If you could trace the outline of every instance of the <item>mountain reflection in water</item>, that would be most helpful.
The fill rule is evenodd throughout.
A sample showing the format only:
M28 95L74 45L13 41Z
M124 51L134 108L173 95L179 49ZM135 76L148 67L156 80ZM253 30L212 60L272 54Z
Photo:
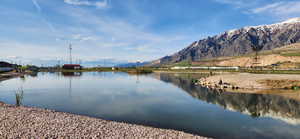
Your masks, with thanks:
M183 76L179 74L175 75L166 73L162 73L155 75L155 79L156 78L165 82L174 84L175 85L182 89L190 95L195 98L206 102L211 104L215 104L224 108L228 110L238 112L249 115L253 117L268 117L281 120L289 124L296 125L300 125L300 100L299 102L300 95L299 93L295 94L284 94L284 96L281 94L258 94L236 93L230 93L226 92L220 93L219 91L210 89L203 87L194 85L191 78L187 78L187 75Z
M10 104L15 104L15 90L19 88L24 88L24 97L21 103L25 106L31 106L50 109L65 112L116 121L169 129L173 129L208 137L227 139L240 138L246 139L259 138L271 139L278 138L298 139L300 137L299 106L300 98L298 93L286 94L277 93L275 94L261 94L221 93L198 86L193 85L193 80L207 75L195 74L167 74L167 73L144 75L130 75L120 72L94 72L72 73L61 73L57 72L49 73L40 72L35 76L27 76L4 81L0 83L0 101Z

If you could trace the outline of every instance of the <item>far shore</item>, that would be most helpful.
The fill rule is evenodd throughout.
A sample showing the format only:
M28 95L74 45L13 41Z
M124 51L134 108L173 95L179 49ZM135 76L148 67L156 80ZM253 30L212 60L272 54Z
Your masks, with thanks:
M268 92L272 92L275 90L281 91L282 92L284 90L289 92L294 91L298 91L300 88L300 75L278 74L261 74L241 73L229 73L225 74L221 74L208 77L200 79L198 83L197 84L210 88L226 90L230 90L232 92L254 92L252 93L265 91ZM272 91L267 91L269 90L274 90Z
M0 102L0 136L4 138L96 138L109 138L113 139L126 138L134 138L138 139L143 138L165 138L188 139L207 139L206 137L202 137L178 131L166 129L162 129L149 127L138 125L116 122L83 116L71 114L49 110L37 108L27 107L22 106L18 107Z
M0 81L2 81L17 77L24 75L23 73L12 72L8 72L6 73L1 73L0 76Z

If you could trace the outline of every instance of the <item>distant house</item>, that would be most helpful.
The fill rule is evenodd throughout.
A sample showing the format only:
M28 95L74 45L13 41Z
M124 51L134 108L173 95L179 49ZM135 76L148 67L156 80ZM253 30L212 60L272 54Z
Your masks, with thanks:
M7 62L1 61L0 62L0 72L7 72L15 70L14 69L14 65Z
M78 64L64 64L62 68L64 69L71 70L81 70L82 68L82 66Z

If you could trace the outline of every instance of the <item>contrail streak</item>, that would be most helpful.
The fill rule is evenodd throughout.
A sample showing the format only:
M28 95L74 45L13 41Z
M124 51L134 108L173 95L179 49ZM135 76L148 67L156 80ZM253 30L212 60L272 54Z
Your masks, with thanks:
M36 0L32 0L32 2L40 14L41 11L41 8L39 4L38 4Z
M42 12L42 8L41 7L36 0L31 0L33 4L37 10L38 12L41 16L43 20L47 25L54 34L56 31L53 25L43 16Z

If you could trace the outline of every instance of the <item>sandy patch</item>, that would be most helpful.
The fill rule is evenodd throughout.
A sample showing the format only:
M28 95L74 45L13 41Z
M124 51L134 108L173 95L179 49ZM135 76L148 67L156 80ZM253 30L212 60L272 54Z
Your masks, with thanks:
M230 84L230 85L239 87L241 89L281 89L286 87L290 87L294 85L300 85L300 75L277 74L260 74L240 73L236 73L234 74L228 74L211 76L207 78L203 79L200 79L200 82L208 84L211 84L212 86L216 85L220 85L219 84L221 80L223 84Z

